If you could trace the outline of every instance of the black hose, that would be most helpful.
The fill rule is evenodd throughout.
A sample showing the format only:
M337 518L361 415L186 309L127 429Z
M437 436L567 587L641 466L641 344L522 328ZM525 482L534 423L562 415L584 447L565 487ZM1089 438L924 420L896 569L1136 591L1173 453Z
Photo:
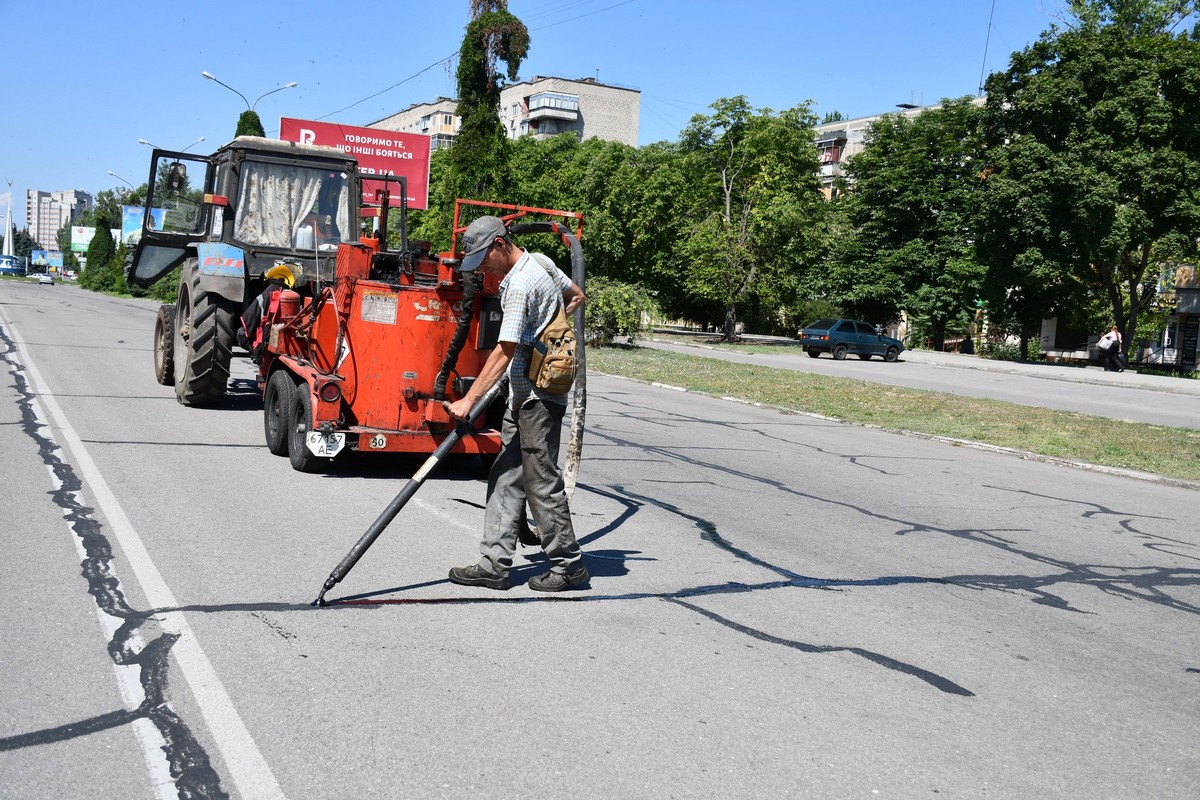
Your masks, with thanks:
M474 315L474 301L482 278L475 272L463 275L463 299L461 312L455 332L434 384L434 400L445 400L445 391L449 376L457 364L457 359L467 339L471 322Z

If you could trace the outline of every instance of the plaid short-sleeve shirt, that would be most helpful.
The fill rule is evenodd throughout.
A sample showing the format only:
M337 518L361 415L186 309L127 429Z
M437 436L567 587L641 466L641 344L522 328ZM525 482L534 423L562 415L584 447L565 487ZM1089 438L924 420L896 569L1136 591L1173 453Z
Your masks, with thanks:
M545 401L563 404L567 402L567 394L556 395L545 393L535 388L528 377L529 363L532 346L539 333L553 318L563 300L564 293L572 284L571 280L554 265L552 260L540 253L532 254L527 249L501 282L500 291L503 318L498 340L516 343L514 357L508 368L510 408L518 408L532 395Z

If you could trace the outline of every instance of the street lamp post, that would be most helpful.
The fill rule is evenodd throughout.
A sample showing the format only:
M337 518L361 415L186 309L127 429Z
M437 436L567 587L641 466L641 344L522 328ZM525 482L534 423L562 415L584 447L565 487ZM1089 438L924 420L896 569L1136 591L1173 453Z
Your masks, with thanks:
M206 136L200 136L199 138L179 151L177 152L185 152L192 147L206 140ZM139 144L147 145L159 149L163 149L144 139L138 139Z
M128 181L114 172L110 170L107 174L111 176L116 178L127 185L133 190L136 191L136 187L135 187Z
M207 71L202 71L202 76L206 79L211 80L230 90L239 96L245 103L248 111L254 111L258 101L271 94L290 88L295 88L299 84L294 81L290 82L264 93L256 98L252 103L240 92L217 78Z

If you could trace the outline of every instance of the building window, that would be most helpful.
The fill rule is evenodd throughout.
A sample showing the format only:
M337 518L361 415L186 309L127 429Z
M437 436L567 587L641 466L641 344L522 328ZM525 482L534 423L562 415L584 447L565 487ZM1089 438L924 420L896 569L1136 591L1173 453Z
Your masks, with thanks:
M552 92L541 92L530 97L528 104L530 111L542 108L553 108L572 111L579 111L579 100L578 96Z

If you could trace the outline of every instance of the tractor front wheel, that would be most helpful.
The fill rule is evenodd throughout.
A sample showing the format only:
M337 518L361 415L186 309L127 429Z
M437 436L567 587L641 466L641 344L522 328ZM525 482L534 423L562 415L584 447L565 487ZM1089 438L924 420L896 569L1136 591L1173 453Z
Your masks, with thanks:
M153 351L154 369L157 382L161 385L168 386L173 386L175 381L174 364L174 355L176 306L172 304L163 304L159 309L156 319L154 333Z

